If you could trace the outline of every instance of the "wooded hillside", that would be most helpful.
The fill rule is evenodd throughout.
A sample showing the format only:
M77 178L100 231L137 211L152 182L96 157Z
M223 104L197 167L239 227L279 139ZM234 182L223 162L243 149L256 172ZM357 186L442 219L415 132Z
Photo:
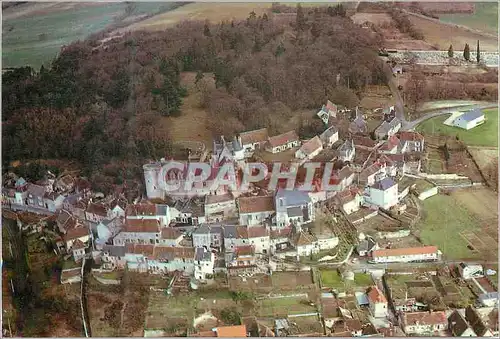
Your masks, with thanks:
M380 84L386 81L376 52L381 38L367 35L365 31L345 17L345 11L338 8L299 8L296 15L287 20L276 20L280 14L258 17L252 12L244 22L226 22L215 25L202 22L185 22L162 32L135 32L101 43L104 33L65 47L50 69L42 69L36 72L28 68L6 72L3 77L3 153L4 165L14 160L45 158L67 158L79 160L90 174L100 170L108 163L119 161L128 166L137 166L147 159L165 157L171 150L168 134L158 132L155 127L161 116L174 116L182 114L180 108L185 91L179 80L180 71L199 71L199 88L203 93L201 105L205 107L213 123L209 126L213 133L230 136L236 132L265 126L272 128L289 117L294 110L319 108L328 99L339 104L354 106L360 101L357 95L366 84ZM214 72L217 89L204 85L202 72Z

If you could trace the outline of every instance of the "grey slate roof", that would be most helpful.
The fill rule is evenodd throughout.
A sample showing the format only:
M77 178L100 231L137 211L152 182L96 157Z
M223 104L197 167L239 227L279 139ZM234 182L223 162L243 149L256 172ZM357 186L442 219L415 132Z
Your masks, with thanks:
M287 209L287 213L289 217L295 217L302 216L303 214L301 207L292 207Z
M219 225L213 225L203 224L195 230L192 234L194 235L222 233L223 232L223 228Z
M388 177L387 177L376 183L371 187L381 190L385 190L384 191L390 188L396 184L396 183L392 178Z
M45 193L45 188L42 186L37 185L29 183L28 186L27 191L34 196L39 197L43 197Z
M466 112L460 116L460 118L468 122L472 121L484 115L484 114L479 108L475 108L471 110L467 112Z
M105 251L109 252L109 255L115 257L124 257L126 252L126 247L124 246L105 245L104 245L103 247L103 251Z
M156 204L156 214L159 215L163 216L167 215L167 213L169 206L167 205L158 204L157 206Z
M226 226L223 228L223 232L224 238L231 239L237 238L237 235L236 226Z
M332 136L338 132L337 128L335 126L331 126L322 133L321 132L320 139L323 141L325 141Z
M279 188L276 194L276 201L278 202L280 198L284 198L284 206L276 206L276 208L290 207L299 206L307 204L311 202L310 198L307 192L303 191L295 190L287 190ZM276 204L279 205L279 203Z
M360 251L368 251L372 250L376 243L371 237L368 237L359 242L359 243L356 248L359 254Z
M203 248L196 248L195 251L195 260L198 261L210 261L211 259L211 252L206 250Z

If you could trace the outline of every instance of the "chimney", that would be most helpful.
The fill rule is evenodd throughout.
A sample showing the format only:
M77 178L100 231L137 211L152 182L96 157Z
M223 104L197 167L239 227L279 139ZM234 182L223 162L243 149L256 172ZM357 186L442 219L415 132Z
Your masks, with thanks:
M222 144L225 145L225 140L223 135L221 135L221 138L220 136Z
M244 146L242 144L242 140L240 135L238 135L238 142L241 147Z

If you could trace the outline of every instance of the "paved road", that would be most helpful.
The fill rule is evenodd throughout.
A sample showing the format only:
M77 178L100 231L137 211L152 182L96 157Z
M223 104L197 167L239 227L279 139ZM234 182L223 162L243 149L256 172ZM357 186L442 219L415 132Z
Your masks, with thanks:
M410 130L414 129L417 125L424 121L438 116L450 114L455 113L458 107L454 107L456 108L444 108L438 109L427 114L417 119L410 122L406 121L406 125L404 127L405 130ZM482 109L495 108L499 106L496 104L491 103L491 104L478 105L474 105L474 107L478 107ZM470 106L460 106L460 109L468 109L466 108Z
M426 120L435 117L448 114L455 112L458 107L462 109L466 109L468 107L480 107L481 109L494 108L498 107L498 104L494 103L490 103L486 104L465 106L457 106L445 108L440 108L433 110L428 111L428 113L421 117L417 119L412 121L408 121L405 116L404 103L403 99L400 92L397 87L396 79L393 75L392 71L390 67L387 63L384 63L384 70L388 79L388 85L391 91L392 95L395 100L395 104L396 116L402 123L402 130L413 130L417 125Z

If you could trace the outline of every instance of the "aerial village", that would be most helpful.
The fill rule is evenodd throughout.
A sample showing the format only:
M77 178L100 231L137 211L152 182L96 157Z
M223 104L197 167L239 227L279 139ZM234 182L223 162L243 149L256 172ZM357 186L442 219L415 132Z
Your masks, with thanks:
M252 185L247 192L232 191L225 186L200 196L169 195L158 182L159 171L166 160L144 164L145 196L139 192L130 199L123 188L108 196L91 191L88 180L67 174L56 177L49 172L44 180L35 183L13 176L6 180L2 191L4 210L40 215L44 218L17 219L19 227L32 237L54 243L53 251L65 261L58 283L69 286L87 283L86 293L96 286L121 285L134 274L150 288L143 312L144 336L260 337L275 336L498 336L498 302L496 270L476 262L447 261L442 248L420 240L415 226L425 212L421 202L448 187L441 183L448 176L466 186L476 185L471 179L456 174L434 175L424 173L428 147L423 135L404 127L393 106L380 109L380 125L369 132L364 111L340 107L328 101L315 115L324 122L325 131L309 140L301 140L294 130L280 135L269 135L266 128L241 133L233 137L214 140L211 151L203 146L185 149L185 160L209 162L213 169L228 161L238 168L246 162L288 161L301 166L308 162L332 162L335 167L329 182L335 190L324 191L319 181L310 192L280 188L267 191L266 178ZM467 129L485 121L481 110L473 110L453 115L449 123ZM185 180L182 173L176 179Z

